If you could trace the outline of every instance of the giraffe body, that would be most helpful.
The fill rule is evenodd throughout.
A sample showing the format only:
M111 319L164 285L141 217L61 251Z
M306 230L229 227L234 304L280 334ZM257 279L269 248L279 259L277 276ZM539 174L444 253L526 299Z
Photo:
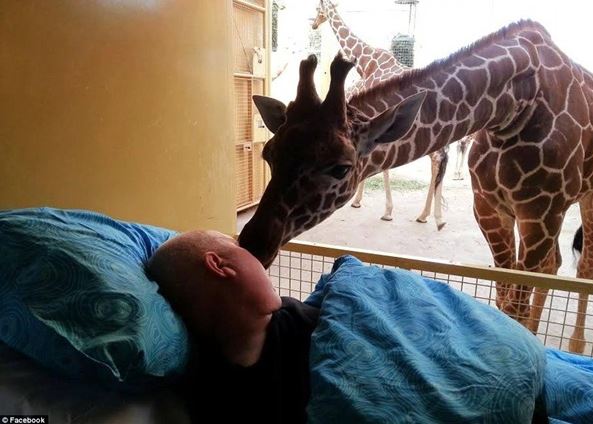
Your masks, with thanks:
M542 26L532 21L523 21L507 26L444 59L435 62L422 69L407 71L354 96L346 103L343 85L350 66L338 56L332 64L332 82L326 99L322 102L313 93L312 76L315 66L313 58L303 62L298 98L284 110L276 104L266 108L260 101L260 110L272 123L270 112L279 112L272 130L275 134L264 150L264 156L272 167L272 178L256 213L240 235L239 241L268 266L282 244L323 220L352 197L359 182L378 172L413 161L469 134L477 133L468 160L474 198L474 215L490 247L496 266L536 272L556 273L561 263L558 240L562 222L570 205L579 201L584 235L583 249L578 266L578 277L593 278L593 113L588 106L593 103L593 75L565 55ZM532 288L497 282L497 306L536 333L547 291L536 290L530 305ZM580 294L575 327L569 346L572 351L583 352L587 295ZM518 252L515 246L515 225L519 233Z
M328 0L320 0L316 17L312 25L315 30L324 22L328 22L334 33L347 60L356 63L355 68L361 79L347 89L346 95L348 99L396 75L400 75L408 68L399 62L391 52L383 49L371 46L353 33L336 10L336 6ZM431 164L431 178L424 209L415 221L422 223L426 223L431 211L432 200L435 200L434 216L438 231L442 229L446 223L442 217L442 184L448 161L448 149L444 148L430 154ZM381 219L387 221L392 221L393 201L390 183L389 168L382 171L386 200L385 211ZM351 206L355 208L360 208L364 190L364 181L359 184Z

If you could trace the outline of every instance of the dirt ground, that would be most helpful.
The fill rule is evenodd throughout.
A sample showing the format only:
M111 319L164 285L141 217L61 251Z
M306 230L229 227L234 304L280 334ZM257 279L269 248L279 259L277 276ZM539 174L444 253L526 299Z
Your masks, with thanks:
M357 209L346 205L316 227L300 235L297 239L307 241L374 250L470 264L492 265L492 258L488 247L474 219L472 209L473 200L467 166L464 166L464 180L459 181L453 180L456 153L452 147L443 192L447 206L442 213L447 225L439 232L431 216L426 224L416 223L415 218L423 211L430 174L430 159L426 157L391 171L394 204L393 221L380 220L384 210L385 198L381 175L375 176L373 181L366 185L361 208ZM578 205L573 205L567 214L560 238L563 262L559 275L576 276L575 261L571 249L573 235L580 224ZM238 215L238 232L244 226L254 211L250 210Z

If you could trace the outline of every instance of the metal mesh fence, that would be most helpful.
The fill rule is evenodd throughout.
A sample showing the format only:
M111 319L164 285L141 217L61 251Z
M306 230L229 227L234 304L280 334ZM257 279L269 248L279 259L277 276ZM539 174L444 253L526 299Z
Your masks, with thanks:
M537 335L546 346L569 351L569 340L574 330L578 304L579 292L593 293L593 282L583 280L483 267L476 267L438 262L432 262L428 260L353 250L301 243L291 243L282 250L268 271L281 296L289 296L303 300L312 292L321 275L330 271L336 257L345 254L352 254L368 264L386 268L404 268L449 285L495 308L496 288L496 281L531 285L535 287L550 288L542 313ZM583 329L585 345L584 355L593 357L593 296L589 296Z

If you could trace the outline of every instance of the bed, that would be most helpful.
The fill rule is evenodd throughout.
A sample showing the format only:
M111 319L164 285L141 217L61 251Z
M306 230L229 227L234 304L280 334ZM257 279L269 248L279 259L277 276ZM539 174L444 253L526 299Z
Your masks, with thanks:
M575 382L580 387L588 387L585 383L591 383L593 372L592 361L585 358L593 356L591 316L587 316L585 334L587 341L584 357L562 354L568 345L568 339L576 309L576 292L583 291L593 294L593 286L590 282L576 279L539 275L475 266L469 266L402 256L300 242L293 242L286 245L268 271L281 295L307 300L321 277L331 272L336 258L346 255L352 255L365 263L377 265L380 269L390 270L403 269L450 286L492 306L494 302L494 281L520 282L524 281L552 289L544 310L538 336L545 346L551 348L544 352L548 360L556 361L550 377L556 380L570 376L566 385L570 388L571 370L577 369L576 378L585 378L584 383ZM4 414L38 414L50 416L50 422L79 423L87 422L100 423L142 422L153 423L188 422L188 418L179 400L167 386L142 394L123 393L117 390L105 389L103 385L68 380L57 376L24 355L0 343L0 410ZM580 421L562 420L564 411L555 411L556 423ZM591 411L576 411L585 415ZM593 391L584 395L593 395Z
M47 415L50 423L55 424L85 423L106 424L166 424L177 423L182 424L190 422L181 402L170 389L163 389L149 394L139 395L124 394L116 390L108 390L101 386L64 379L42 367L29 358L15 351L4 344L0 344L0 415Z

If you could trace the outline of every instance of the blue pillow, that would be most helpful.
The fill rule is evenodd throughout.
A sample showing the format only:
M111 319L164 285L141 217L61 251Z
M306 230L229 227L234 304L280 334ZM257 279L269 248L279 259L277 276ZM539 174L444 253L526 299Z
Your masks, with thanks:
M70 377L97 380L127 388L146 387L182 372L188 359L189 347L187 329L162 296L157 293L158 286L145 275L144 264L161 244L176 234L172 231L145 225L123 222L90 211L39 208L0 211L0 340L48 367Z

